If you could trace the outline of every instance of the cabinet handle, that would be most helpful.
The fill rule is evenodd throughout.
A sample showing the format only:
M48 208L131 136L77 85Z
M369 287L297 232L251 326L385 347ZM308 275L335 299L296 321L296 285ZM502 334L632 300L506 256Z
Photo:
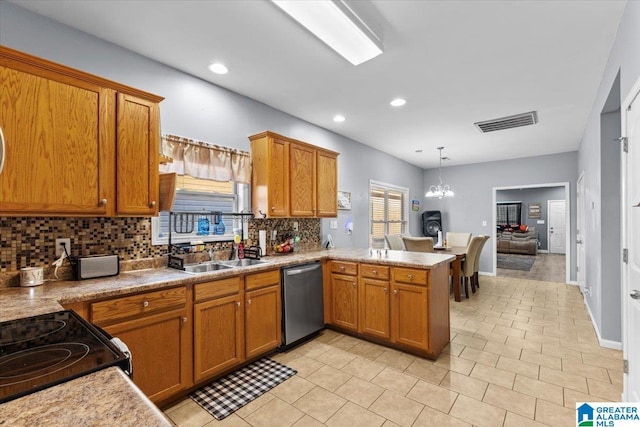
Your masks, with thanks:
M275 210L275 206L272 206L271 209L272 211Z
M373 270L372 273L373 275L377 275L377 271L375 270Z
M183 323L187 323L188 320L186 316L184 317L182 317L182 321Z
M144 301L143 303L143 307L147 307L149 306L149 302L148 301Z
M398 295L398 290L395 290L393 291L394 295Z
M236 303L238 308L239 307L241 306L241 302L239 301Z
M384 293L388 293L388 289L386 288L384 288Z
M406 276L409 278L407 279L412 280L413 279L413 275L411 274L410 274Z
M356 283L354 282L352 282L352 286L355 287L356 287Z
M247 302L248 305L252 304L251 303L251 299L248 299Z
M107 200L106 198L105 198L101 200L100 203L101 206L106 206L108 201Z
M5 161L6 154L5 145L5 141L4 137L1 126L0 128L0 174L2 173Z
M156 201L152 201L150 204L150 208L151 206L152 208L156 206Z
M340 270L343 271L345 270L345 267L344 266L340 266Z

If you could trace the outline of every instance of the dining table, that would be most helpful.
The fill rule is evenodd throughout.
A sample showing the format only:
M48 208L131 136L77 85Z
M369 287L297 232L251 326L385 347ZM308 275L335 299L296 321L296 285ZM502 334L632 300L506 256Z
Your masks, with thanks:
M454 298L456 302L461 302L461 288L460 284L461 272L462 261L466 258L467 246L450 246L442 247L434 247L437 253L444 253L448 254L455 255L455 259L451 263L452 267L452 271L454 294Z

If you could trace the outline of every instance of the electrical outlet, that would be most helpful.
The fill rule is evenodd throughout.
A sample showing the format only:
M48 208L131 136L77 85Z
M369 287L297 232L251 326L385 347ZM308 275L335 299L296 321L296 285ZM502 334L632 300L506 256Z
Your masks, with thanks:
M70 238L57 238L55 242L55 249L56 247L55 256L60 257L64 252L63 245L63 243L66 248L68 254L70 255L71 251Z
M299 231L299 223L298 221L294 221L293 224L293 231Z

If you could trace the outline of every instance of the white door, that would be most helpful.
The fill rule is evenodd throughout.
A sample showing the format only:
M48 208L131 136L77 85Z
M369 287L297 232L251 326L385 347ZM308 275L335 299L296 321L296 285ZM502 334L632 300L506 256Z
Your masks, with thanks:
M549 253L564 254L566 253L566 235L565 218L566 220L565 211L565 200L548 200L548 245L549 245L548 249Z
M640 401L640 237L640 166L640 110L640 97L636 97L640 91L640 79L638 81L622 106L622 132L627 139L628 153L622 155L623 182L622 213L623 211L622 232L623 248L628 249L628 262L623 264L622 304L623 312L623 347L624 357L628 362L628 372L624 377L623 400L636 402Z
M584 295L585 287L586 258L584 228L585 222L584 174L581 174L577 182L576 200L577 210L577 228L576 232L577 260L576 258L577 266L577 281Z

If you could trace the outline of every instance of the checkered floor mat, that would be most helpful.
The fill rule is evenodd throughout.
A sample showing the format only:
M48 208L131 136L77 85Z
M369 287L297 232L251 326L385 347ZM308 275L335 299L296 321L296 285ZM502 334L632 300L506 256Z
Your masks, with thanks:
M190 397L211 414L218 420L223 419L269 390L297 373L297 371L268 358L263 358L210 384L191 393Z

